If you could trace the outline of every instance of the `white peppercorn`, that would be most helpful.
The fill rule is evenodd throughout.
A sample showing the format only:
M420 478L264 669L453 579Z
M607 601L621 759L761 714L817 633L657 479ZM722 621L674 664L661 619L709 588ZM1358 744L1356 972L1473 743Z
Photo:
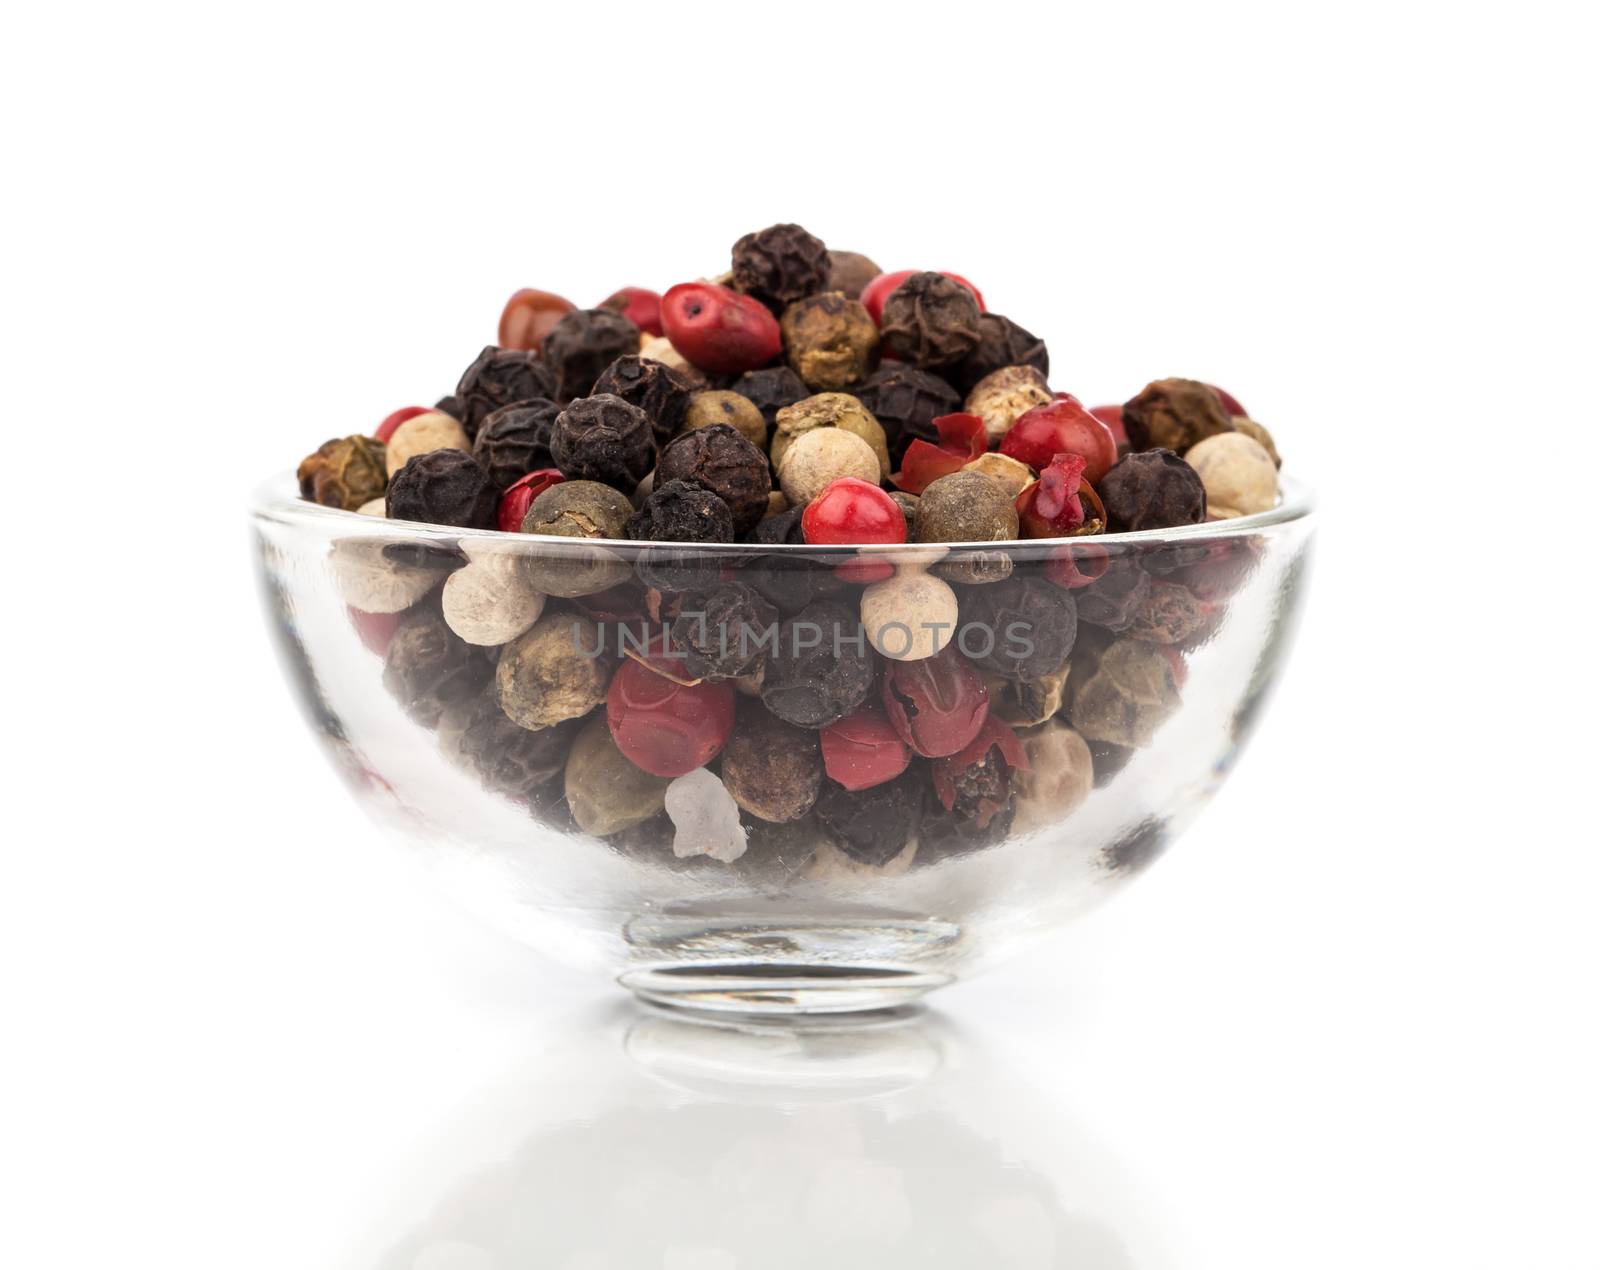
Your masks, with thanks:
M1200 442L1187 451L1184 458L1199 475L1206 492L1207 513L1211 519L1225 519L1262 512L1274 507L1278 500L1277 468L1270 453L1256 440L1241 431L1214 435Z
M448 576L441 594L442 613L453 631L470 644L495 647L513 640L531 628L543 611L546 595L532 587L525 573L520 555L500 543L465 541L460 546L469 563Z
M1043 726L1019 735L1029 765L1013 769L1010 774L1015 811L1011 832L1020 834L1053 827L1082 804L1093 790L1094 773L1091 753L1082 736L1059 720L1051 718Z
M387 473L392 478L410 458L439 449L471 450L472 445L462 424L451 416L441 411L435 410L413 417L400 424L389 439L386 447L385 460Z
M870 445L859 436L836 427L824 427L805 433L789 447L778 470L780 486L792 507L801 507L808 503L834 481L846 477L854 477L876 485L880 483L882 469L879 458Z
M958 600L949 585L915 565L901 564L892 578L866 587L861 596L861 622L869 640L878 652L892 660L912 661L934 656L949 644L958 625Z
M981 378L968 395L965 404L966 412L982 417L990 446L998 445L1014 422L1030 409L1050 402L1053 398L1044 376L1034 366L1005 366Z

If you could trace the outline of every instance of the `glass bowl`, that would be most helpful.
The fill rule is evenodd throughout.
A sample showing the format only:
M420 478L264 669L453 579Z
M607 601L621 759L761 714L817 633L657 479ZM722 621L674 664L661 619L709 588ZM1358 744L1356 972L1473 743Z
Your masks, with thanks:
M1264 514L1168 530L1065 540L849 548L601 542L401 523L303 502L287 474L258 492L252 514L267 607L293 685L365 810L424 854L458 899L518 939L566 962L594 967L655 1002L751 1012L851 1011L891 1007L995 963L1112 894L1158 856L1206 803L1231 768L1285 659L1304 583L1313 523L1306 489L1286 478L1281 505Z

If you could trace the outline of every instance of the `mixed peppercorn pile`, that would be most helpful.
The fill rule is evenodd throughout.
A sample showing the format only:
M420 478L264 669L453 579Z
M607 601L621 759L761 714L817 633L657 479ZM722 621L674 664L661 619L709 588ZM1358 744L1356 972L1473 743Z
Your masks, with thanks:
M335 544L332 563L362 638L385 658L384 684L414 720L437 731L446 755L544 820L667 857L756 858L815 876L894 873L1058 821L1115 772L1177 707L1188 650L1211 636L1256 559L1252 537L1118 547L1114 535L1253 514L1277 503L1279 461L1271 436L1226 392L1196 380L1158 379L1123 405L1090 408L1050 387L1045 342L988 307L972 283L952 272L884 272L861 254L831 250L798 225L776 225L738 239L727 275L655 292L628 286L590 310L543 291L519 290L505 307L497 336L435 407L398 409L369 434L328 441L299 465L300 492L314 502L394 520L515 534L461 537L453 546L355 537ZM858 554L762 551L778 545L868 549ZM887 558L870 548L915 543ZM558 551L523 535L567 540Z

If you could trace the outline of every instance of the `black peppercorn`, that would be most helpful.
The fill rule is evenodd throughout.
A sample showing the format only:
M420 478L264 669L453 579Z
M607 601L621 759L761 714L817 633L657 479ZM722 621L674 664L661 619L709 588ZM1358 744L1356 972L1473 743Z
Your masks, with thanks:
M555 466L550 446L555 420L561 409L549 398L535 398L503 407L493 412L483 420L473 444L472 454L489 474L497 489L503 491L529 472Z
M962 393L969 393L980 380L997 370L1013 366L1030 366L1047 378L1049 373L1049 356L1044 342L1004 316L993 313L982 313L979 317L979 339L977 345L960 363L953 376Z
M1200 477L1178 454L1166 449L1156 449L1128 454L1112 467L1097 486L1112 532L1122 532L1165 528L1203 522L1206 512L1206 493Z
M960 599L960 649L975 664L1012 682L1038 680L1059 671L1071 653L1077 630L1076 606L1072 594L1036 577L1019 575L1001 582L964 589Z
M686 481L672 480L654 489L628 523L626 533L631 540L670 543L724 543L733 541L733 520L727 505L712 491ZM719 574L721 561L700 552L664 548L641 553L634 570L647 585L666 591L682 591L705 583Z
M734 246L732 253L732 281L736 289L754 296L777 311L792 302L826 289L831 271L831 261L825 245L797 224L779 224L742 236Z
M643 410L610 394L578 398L570 403L557 417L552 434L551 449L556 465L567 478L604 482L624 491L634 489L655 464L656 450L650 420Z
M913 438L937 442L937 429L932 425L935 418L962 411L962 397L950 384L933 374L899 362L889 362L878 368L854 393L884 428L893 459L897 465Z
M474 438L483 420L493 411L513 403L541 397L555 397L556 381L551 369L535 351L500 348L492 345L486 347L462 375L455 394L460 404L452 409L442 401L439 408L459 419L469 438Z
M787 366L765 368L744 373L731 384L730 389L751 401L761 413L768 428L774 427L777 411L812 394L796 372Z
M650 419L657 440L663 445L682 428L695 387L687 377L666 364L630 353L619 358L606 368L595 382L593 388L595 394L612 394L642 409Z
M390 480L386 494L386 518L404 520L466 528L494 529L500 489L469 452L444 448L412 457Z
M385 688L408 716L424 727L434 728L448 705L478 696L489 681L494 665L484 651L464 642L450 630L437 606L430 603L408 613L400 622L387 646L382 680Z
M484 788L532 803L539 802L539 791L563 771L577 723L569 720L544 729L530 730L515 724L502 710L492 687L473 697L451 704L440 717L438 728L441 750L447 758L480 781Z
M1079 621L1115 632L1125 630L1131 623L1150 586L1151 578L1136 560L1124 554L1115 556L1104 575L1074 592Z
M991 811L986 821L972 814L970 808L959 804L953 810L946 810L935 800L928 808L921 822L916 864L923 866L964 855L999 844L1010 834L1016 815L1016 805L1014 797Z
M542 354L557 379L554 392L548 394L560 401L591 395L598 378L617 358L640 351L640 333L634 323L613 309L573 310L565 315L545 338Z
M466 405L458 396L452 394L440 398L435 404L433 408L438 411L448 414L459 421L463 420L467 412Z
M1232 417L1215 389L1198 381L1174 378L1154 381L1124 405L1122 417L1130 445L1134 451L1163 448L1182 453L1209 437L1235 430Z
M793 822L805 816L815 802L823 779L823 764L818 734L780 720L758 705L741 706L735 728L720 757L722 782L742 809L760 820L773 823Z
M758 674L763 668L778 621L777 609L751 588L738 582L728 582L685 595L671 627L672 647L683 654L683 668L693 678L726 679Z
M771 470L766 455L730 424L714 424L688 431L671 442L661 454L656 475L657 482L688 481L716 493L732 512L736 532L745 532L760 522L767 509L771 485Z
M825 780L815 806L816 816L840 851L856 862L880 868L900 854L919 831L924 807L926 773L914 767L896 779L859 791L851 791L830 780Z
M774 649L769 654L759 694L769 710L783 719L800 727L819 729L845 716L865 700L872 687L876 665L857 614L841 602L820 598L778 625Z
M882 309L880 329L885 351L891 356L920 367L945 366L960 362L976 348L980 340L978 303L969 289L940 273L924 272L912 275L890 294Z

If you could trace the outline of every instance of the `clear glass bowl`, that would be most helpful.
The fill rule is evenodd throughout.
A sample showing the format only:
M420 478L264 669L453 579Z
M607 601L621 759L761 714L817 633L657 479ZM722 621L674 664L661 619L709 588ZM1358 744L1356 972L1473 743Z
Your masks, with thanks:
M559 959L601 969L644 998L701 1008L778 1012L863 1010L893 1006L996 962L1110 895L1161 853L1209 799L1232 766L1286 657L1304 583L1313 525L1308 492L1289 479L1280 505L1267 514L1170 530L1070 540L847 549L798 546L664 546L450 529L359 515L302 502L286 475L257 494L253 523L267 606L290 676L316 728L368 814L423 851L456 897L513 936ZM731 710L740 763L738 826L718 771L733 751L711 758L667 796L668 778L639 772L614 746L603 692L622 667L651 684L697 677L662 654L661 622L731 579L769 603L778 625L756 639L755 661L772 661L770 638L800 657L766 673L765 690L799 728L775 728L756 675L692 689L697 717ZM817 720L861 700L894 710L944 748L974 698L973 669L988 692L983 738L948 759L916 757L893 783L854 793L823 776L813 808L779 823L750 814L793 816L807 801L792 774L820 771ZM915 664L883 656L833 618L818 635L816 615L870 613L876 642L891 654L908 646L885 609L862 609L866 579L890 570L939 580L931 591L958 600L955 628L925 636L970 654L921 683ZM678 772L703 760L705 727L680 739L646 725L651 760ZM542 634L500 646L467 644L443 615L481 639L503 639L537 619ZM585 716L530 730L505 715L504 698L525 723L586 710ZM773 797L761 783L764 760L790 773ZM548 657L555 622L580 656Z

